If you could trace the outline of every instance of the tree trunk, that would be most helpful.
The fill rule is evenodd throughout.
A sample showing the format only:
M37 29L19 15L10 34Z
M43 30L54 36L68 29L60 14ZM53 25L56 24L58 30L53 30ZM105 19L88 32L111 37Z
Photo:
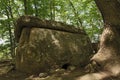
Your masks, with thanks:
M28 14L27 10L28 12L27 5L27 0L24 0L24 12L26 16Z
M10 36L11 34L10 38L12 42L11 41L12 51L12 58L15 58L15 38L13 34L10 26L11 26L9 21L9 26L8 24L10 31L9 29ZM7 16L9 20L11 16L11 20L12 18L14 20L14 18L11 6L12 3L9 1L11 0L9 0L8 11L10 13L7 13ZM16 26L15 25L15 20L14 22L13 20L12 25ZM9 17L9 15L10 15L10 16ZM14 28L14 27L13 26L13 28Z
M109 71L111 76L116 76L120 74L120 2L117 0L95 0L96 3L102 15L104 22L104 30L101 36L100 43L100 48L97 53L97 54L94 55L92 59L92 60L97 62L103 69L104 70Z
M7 25L8 23L7 27L8 26L9 35L10 47L10 54L13 59L15 55L14 54L14 42L12 37L12 33L10 21L8 21ZM6 8L6 15L8 20L10 20L10 18L8 10ZM9 7L10 7L10 6L9 5Z
M95 0L96 3L102 15L104 22L104 29L100 39L100 43L98 52L93 56L91 60L92 60L93 63L94 61L93 68L96 70L98 70L94 73L87 74L82 76L81 76L76 80L120 80L120 76L119 78L120 72L120 0Z

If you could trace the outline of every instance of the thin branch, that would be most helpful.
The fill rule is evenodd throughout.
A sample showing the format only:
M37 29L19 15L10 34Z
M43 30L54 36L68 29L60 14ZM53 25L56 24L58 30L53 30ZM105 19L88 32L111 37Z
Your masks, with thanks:
M35 16L38 16L38 11L37 4L36 0L34 0L34 4L35 10Z
M50 0L50 14L51 20L54 20L55 22L55 0Z
M70 5L71 5L76 18L78 19L81 29L82 27L82 21L78 15L78 13L73 4L71 0L69 0ZM78 24L78 26L79 26L79 25Z

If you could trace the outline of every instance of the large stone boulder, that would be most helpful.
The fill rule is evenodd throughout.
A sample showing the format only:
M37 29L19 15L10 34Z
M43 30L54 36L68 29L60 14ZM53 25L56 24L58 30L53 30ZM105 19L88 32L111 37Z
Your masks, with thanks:
M36 26L34 26L28 25L31 22L27 20L27 27L24 21L24 25L20 24L25 27L21 30L20 35L18 46L16 50L16 69L24 72L31 73L37 73L49 71L52 69L61 68L65 65L79 67L85 66L89 61L90 57L92 54L92 50L91 43L87 35L83 33L72 32L68 30L69 31L62 29L58 29L58 30L53 28L44 28L44 26L40 27L39 26L40 24ZM53 26L48 24L50 24L50 22L46 24L48 25L46 26L50 27L48 26L52 27ZM69 25L59 25L63 27ZM60 24L62 23L56 22L54 23L58 23ZM26 21L24 17L23 20ZM19 22L20 20L18 20L18 24ZM85 32L83 31L81 30L81 32ZM29 17L26 18L29 19ZM17 30L19 30L18 27ZM78 32L80 30L79 28ZM54 24L53 27L55 26ZM16 26L19 27L21 26ZM34 24L36 25L36 23ZM43 24L42 22L41 24ZM74 27L73 25L72 27ZM69 28L71 28L70 26ZM52 25L52 22L51 23Z

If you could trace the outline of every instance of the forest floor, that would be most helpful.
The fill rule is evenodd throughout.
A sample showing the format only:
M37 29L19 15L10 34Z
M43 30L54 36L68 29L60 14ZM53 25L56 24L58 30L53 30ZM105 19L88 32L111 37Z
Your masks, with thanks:
M71 71L72 70L58 69L57 70L50 72L52 73L42 73L36 74L32 75L34 74L29 74L17 71L18 70L15 70L14 66L9 60L7 61L0 61L0 80L120 80L120 76L119 78L117 77L118 78L112 77L110 77L106 79L96 79L96 78L101 76L98 76L99 74L103 76L103 75L105 75L100 72L95 73L91 73L85 72L87 71L83 68L84 69L75 69ZM83 76L82 78L80 77Z
M83 74L79 74L83 72L79 70L77 70L72 72L68 71L60 71L52 74L48 74L48 75L45 73L31 75L26 73L24 73L14 70L11 71L5 74L0 75L0 80L75 80L75 78Z
M83 73L84 70L82 69L80 70L76 69L71 71L69 70L61 69L57 69L48 73L44 73L34 74L29 74L17 71L16 69L15 71L15 65L10 61L12 60L2 60L4 61L0 61L0 80L73 80L77 77L81 75L83 75L84 71Z

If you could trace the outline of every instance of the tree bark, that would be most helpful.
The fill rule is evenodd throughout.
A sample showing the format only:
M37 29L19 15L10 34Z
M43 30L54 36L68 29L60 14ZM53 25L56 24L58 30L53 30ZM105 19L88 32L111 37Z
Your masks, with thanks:
M118 28L120 25L120 1L118 0L95 0L96 3L102 15L104 22L105 23L113 25L119 25Z
M95 0L96 4L98 7L102 15L104 22L104 29L100 39L100 43L98 52L93 56L91 60L92 60L92 64L94 61L93 68L96 70L98 70L94 73L87 74L83 76L82 76L76 80L120 80L120 76L119 78L120 72L120 0ZM117 79L115 78L116 76L117 78Z
M101 36L100 43L100 48L97 53L97 54L94 55L92 59L92 60L97 62L102 68L102 69L107 71L110 72L111 77L112 76L116 76L120 74L120 67L119 69L120 65L120 2L117 0L95 0L96 3L102 15L104 22L104 30Z

